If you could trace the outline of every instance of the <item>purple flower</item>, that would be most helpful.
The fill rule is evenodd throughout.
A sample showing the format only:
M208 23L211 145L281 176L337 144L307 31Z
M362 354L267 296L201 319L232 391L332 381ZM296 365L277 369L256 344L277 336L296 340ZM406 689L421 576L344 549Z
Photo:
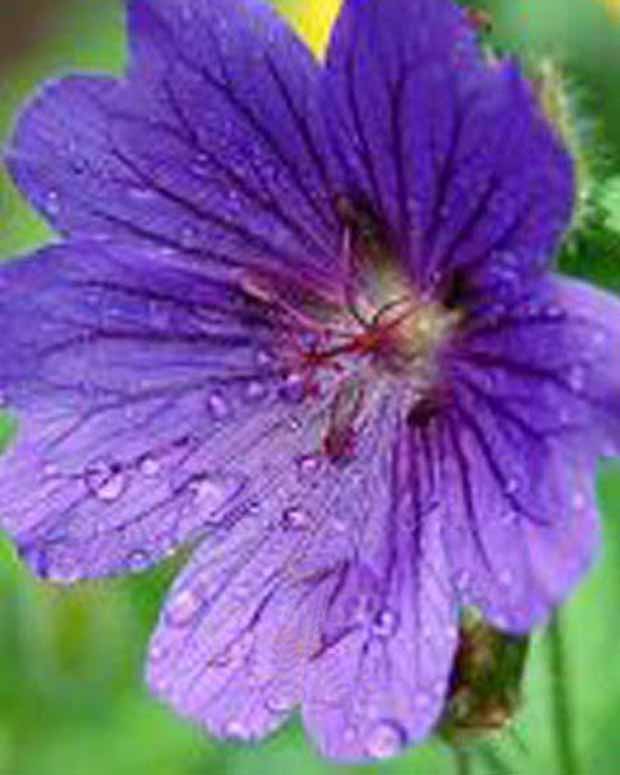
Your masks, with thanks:
M614 337L620 323L620 308L615 298L553 273L553 254L571 217L575 186L571 159L516 62L485 59L468 16L447 0L345 0L324 65L317 62L277 15L258 0L134 0L129 3L130 61L125 78L69 77L46 87L23 112L8 154L8 166L21 189L63 236L63 241L0 270L1 392L20 422L17 439L0 464L0 507L3 524L36 574L58 583L143 570L187 543L198 546L170 593L150 648L147 679L154 693L218 737L256 740L275 730L299 707L307 730L325 755L342 761L391 756L430 733L442 710L456 647L459 607L475 604L497 629L526 633L563 600L591 563L599 539L593 479L598 457L618 452L620 418Z

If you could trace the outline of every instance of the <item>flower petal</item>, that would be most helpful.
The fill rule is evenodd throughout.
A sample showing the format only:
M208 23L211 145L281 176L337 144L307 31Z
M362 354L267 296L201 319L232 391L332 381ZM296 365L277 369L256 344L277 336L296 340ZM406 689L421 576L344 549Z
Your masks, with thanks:
M355 461L338 467L324 459L301 457L312 446L315 429L308 425L299 435L296 462L282 456L276 485L262 488L252 512L218 543L205 542L171 592L152 644L148 678L151 688L182 714L202 724L217 736L257 740L278 726L299 705L305 722L324 755L341 760L391 756L430 730L441 710L456 642L456 611L436 520L415 528L397 509L406 509L411 490L405 485L400 494L393 490L401 458L394 455L393 421L397 402L389 398L392 408L377 413L360 439Z
M620 387L614 341L620 328L620 303L613 297L574 281L550 280L543 299L472 327L455 348L451 378L453 390L450 402L436 427L439 465L445 495L445 539L462 601L479 605L492 622L511 631L525 631L541 621L562 601L590 566L598 545L599 533L595 495L596 460L602 455L617 454L620 447Z
M326 172L317 141L315 120L318 66L308 50L268 5L248 0L176 1L134 0L128 5L132 59L126 78L70 77L46 87L21 116L8 155L8 166L21 189L61 232L73 235L100 235L141 240L206 260L249 265L253 261L282 265L294 261L327 271L337 253L329 197L325 194Z
M344 566L324 614L321 630L321 648L309 667L303 713L305 723L323 755L342 761L356 761L391 758L428 735L436 724L445 704L448 681L457 640L457 613L437 519L427 517L415 531L404 514L395 514L385 528L384 553L359 559L353 564Z
M573 173L571 159L544 116L531 87L513 62L486 61L478 47L473 28L464 10L448 0L386 0L382 2L347 0L334 30L328 54L324 87L330 107L328 119L334 147L335 176L342 191L365 201L389 227L398 254L408 259L413 279L421 289L431 288L449 297L456 282L466 278L469 291L485 289L489 266L505 259L523 275L549 261L558 237L567 226L573 202Z
M179 544L208 530L223 528L249 496L249 483L271 453L272 442L284 454L288 448L288 418L292 411L277 388L281 377L265 348L271 341L269 326L230 278L190 267L184 259L127 246L80 243L48 249L39 255L5 265L0 272L0 325L3 335L3 358L0 364L0 392L21 420L17 441L0 461L0 512L5 526L39 574L60 581L144 568Z

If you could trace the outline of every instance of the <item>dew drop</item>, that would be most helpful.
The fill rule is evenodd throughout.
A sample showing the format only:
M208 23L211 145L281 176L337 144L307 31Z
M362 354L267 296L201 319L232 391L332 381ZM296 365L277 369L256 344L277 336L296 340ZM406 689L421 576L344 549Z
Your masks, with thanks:
M129 554L126 562L128 570L135 572L139 572L144 570L150 566L150 558L147 552L143 550L137 549Z
M196 242L197 238L197 232L195 228L191 226L185 226L181 228L179 236L180 242L184 247L190 248L194 246Z
M506 481L505 486L505 493L508 495L512 495L516 493L519 488L519 480L515 477L511 477Z
M220 393L214 392L209 397L207 403L209 412L215 420L220 421L230 418L231 412L229 405Z
M558 320L564 317L564 312L562 308L557 305L551 304L546 307L546 313L547 317L554 320Z
M193 494L194 502L199 504L203 508L212 516L239 494L245 486L245 479L239 475L231 474L207 474L196 479L190 484L189 489Z
M265 704L268 710L277 714L282 714L290 712L294 707L296 703L294 697L283 691L276 692L273 692L266 697Z
M295 531L296 530L305 530L311 523L311 518L308 512L299 507L291 507L284 510L282 514L281 523L283 529Z
M116 501L122 495L126 488L127 484L127 477L125 473L117 464L113 465L109 465L104 462L91 465L85 473L85 482L87 487L92 494L101 501L108 503Z
M511 586L513 582L513 573L509 570L504 570L499 573L498 580L501 585L507 587Z
M305 382L303 376L297 373L291 373L286 378L280 390L280 396L290 403L298 403L302 402L305 396Z
M298 480L302 484L306 484L316 476L320 470L322 459L316 455L303 455L296 460Z
M142 201L146 202L155 198L155 192L150 189L136 186L132 186L127 189L128 196L135 201Z
M163 644L159 643L153 643L150 648L149 653L149 660L153 662L159 662L163 660L168 654L168 650Z
M56 464L52 463L46 463L43 468L43 474L45 478L50 479L57 477L59 473L59 468Z
M175 626L183 626L188 624L196 615L201 608L202 602L200 598L193 592L189 589L184 589L177 593L168 606L166 610L166 617L170 625Z
M572 390L577 393L581 392L584 389L586 376L584 368L578 364L572 367L569 372L569 384Z
M572 504L574 509L578 511L582 511L586 508L587 504L587 499L585 494L580 490L576 490L573 495L572 500Z
M251 381L248 385L246 389L246 395L249 400L254 401L259 401L266 396L266 390L265 386L261 383L257 381Z
M245 740L248 738L248 730L244 724L237 720L231 720L226 723L224 730L224 736L230 739Z
M406 740L406 733L403 727L399 722L392 720L382 720L377 722L370 732L366 741L365 748L367 754L372 757L378 759L382 759L389 758L395 755L404 747Z
M394 636L398 630L399 624L399 618L397 613L388 609L383 609L377 613L372 626L372 632L377 636L383 638L390 638Z
M159 461L152 457L147 456L142 459L140 466L140 470L143 475L148 478L155 477L159 473L160 469L160 465Z
M45 209L48 214L53 215L57 215L60 210L60 201L58 191L52 190L47 193L45 200Z

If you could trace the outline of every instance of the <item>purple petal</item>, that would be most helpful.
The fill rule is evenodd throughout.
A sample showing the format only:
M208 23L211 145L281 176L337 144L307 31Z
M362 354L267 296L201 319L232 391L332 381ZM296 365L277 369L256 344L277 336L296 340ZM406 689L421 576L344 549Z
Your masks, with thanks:
M142 569L182 542L227 523L236 505L248 498L247 485L272 437L291 411L280 399L273 367L265 364L265 346L272 340L267 326L228 279L192 269L185 261L128 246L83 243L48 249L37 256L5 265L0 274L0 327L3 333L3 357L0 367L0 392L21 420L17 441L0 461L0 511L5 526L39 574L58 581ZM277 442L286 453L287 433L279 433Z
M306 264L332 274L337 245L315 120L318 67L307 49L268 5L240 0L173 2L132 1L129 12L132 59L126 78L70 77L46 87L21 116L8 155L8 165L19 187L61 232L72 235L99 235L144 241L194 257L226 263Z
M500 317L475 326L465 335L451 364L454 389L449 406L435 429L439 463L445 496L445 538L461 600L479 605L494 624L512 631L525 631L541 621L562 601L591 565L599 540L594 484L597 458L619 452L620 416L617 405L620 383L615 361L614 339L620 327L620 303L614 297L571 280L551 280L542 301L506 312Z
M479 50L466 12L447 0L386 0L382 2L346 1L334 31L328 55L325 89L330 107L328 118L334 147L336 177L343 192L367 202L392 231L392 238L418 286L449 295L450 286L466 277L469 293L496 286L496 277L486 277L490 267L503 262L516 278L549 261L558 237L567 225L573 203L573 163L545 118L532 90L512 62L488 62Z
M280 725L297 706L301 706L306 725L323 753L333 758L349 760L391 756L429 731L441 711L456 640L456 612L436 519L415 527L407 517L410 494L398 457L394 457L394 423L381 412L370 423L356 456L365 466L353 464L337 468L318 458L276 459L277 483L262 488L253 510L227 537L212 544L207 539L171 592L151 647L148 677L152 689L180 713L203 725L219 737L256 740ZM298 437L298 454L311 448L314 430L310 425Z
M405 514L392 514L386 526L383 552L360 560L344 568L322 623L322 644L318 657L309 664L303 713L305 724L324 755L342 761L353 761L390 758L429 734L442 712L457 638L456 609L437 520L430 518L412 532Z

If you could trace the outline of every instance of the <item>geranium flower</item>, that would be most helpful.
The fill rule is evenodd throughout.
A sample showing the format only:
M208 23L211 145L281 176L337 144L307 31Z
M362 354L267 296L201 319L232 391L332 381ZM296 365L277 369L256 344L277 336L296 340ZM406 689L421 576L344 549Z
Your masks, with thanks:
M40 577L59 583L144 570L183 545L195 545L193 556L171 590L150 647L147 672L152 692L219 738L262 739L299 708L307 731L325 755L342 761L390 756L430 734L442 712L455 653L460 607L476 605L493 626L510 633L527 633L564 599L592 562L598 538L593 476L598 457L617 452L620 433L615 335L620 322L619 302L602 292L554 274L553 256L572 216L574 163L515 60L489 60L480 52L472 19L448 0L346 0L321 65L273 10L256 0L134 0L129 3L130 62L124 79L73 76L47 86L21 115L7 158L16 183L63 237L61 242L0 269L1 392L20 423L16 441L1 462L0 512L25 561Z

